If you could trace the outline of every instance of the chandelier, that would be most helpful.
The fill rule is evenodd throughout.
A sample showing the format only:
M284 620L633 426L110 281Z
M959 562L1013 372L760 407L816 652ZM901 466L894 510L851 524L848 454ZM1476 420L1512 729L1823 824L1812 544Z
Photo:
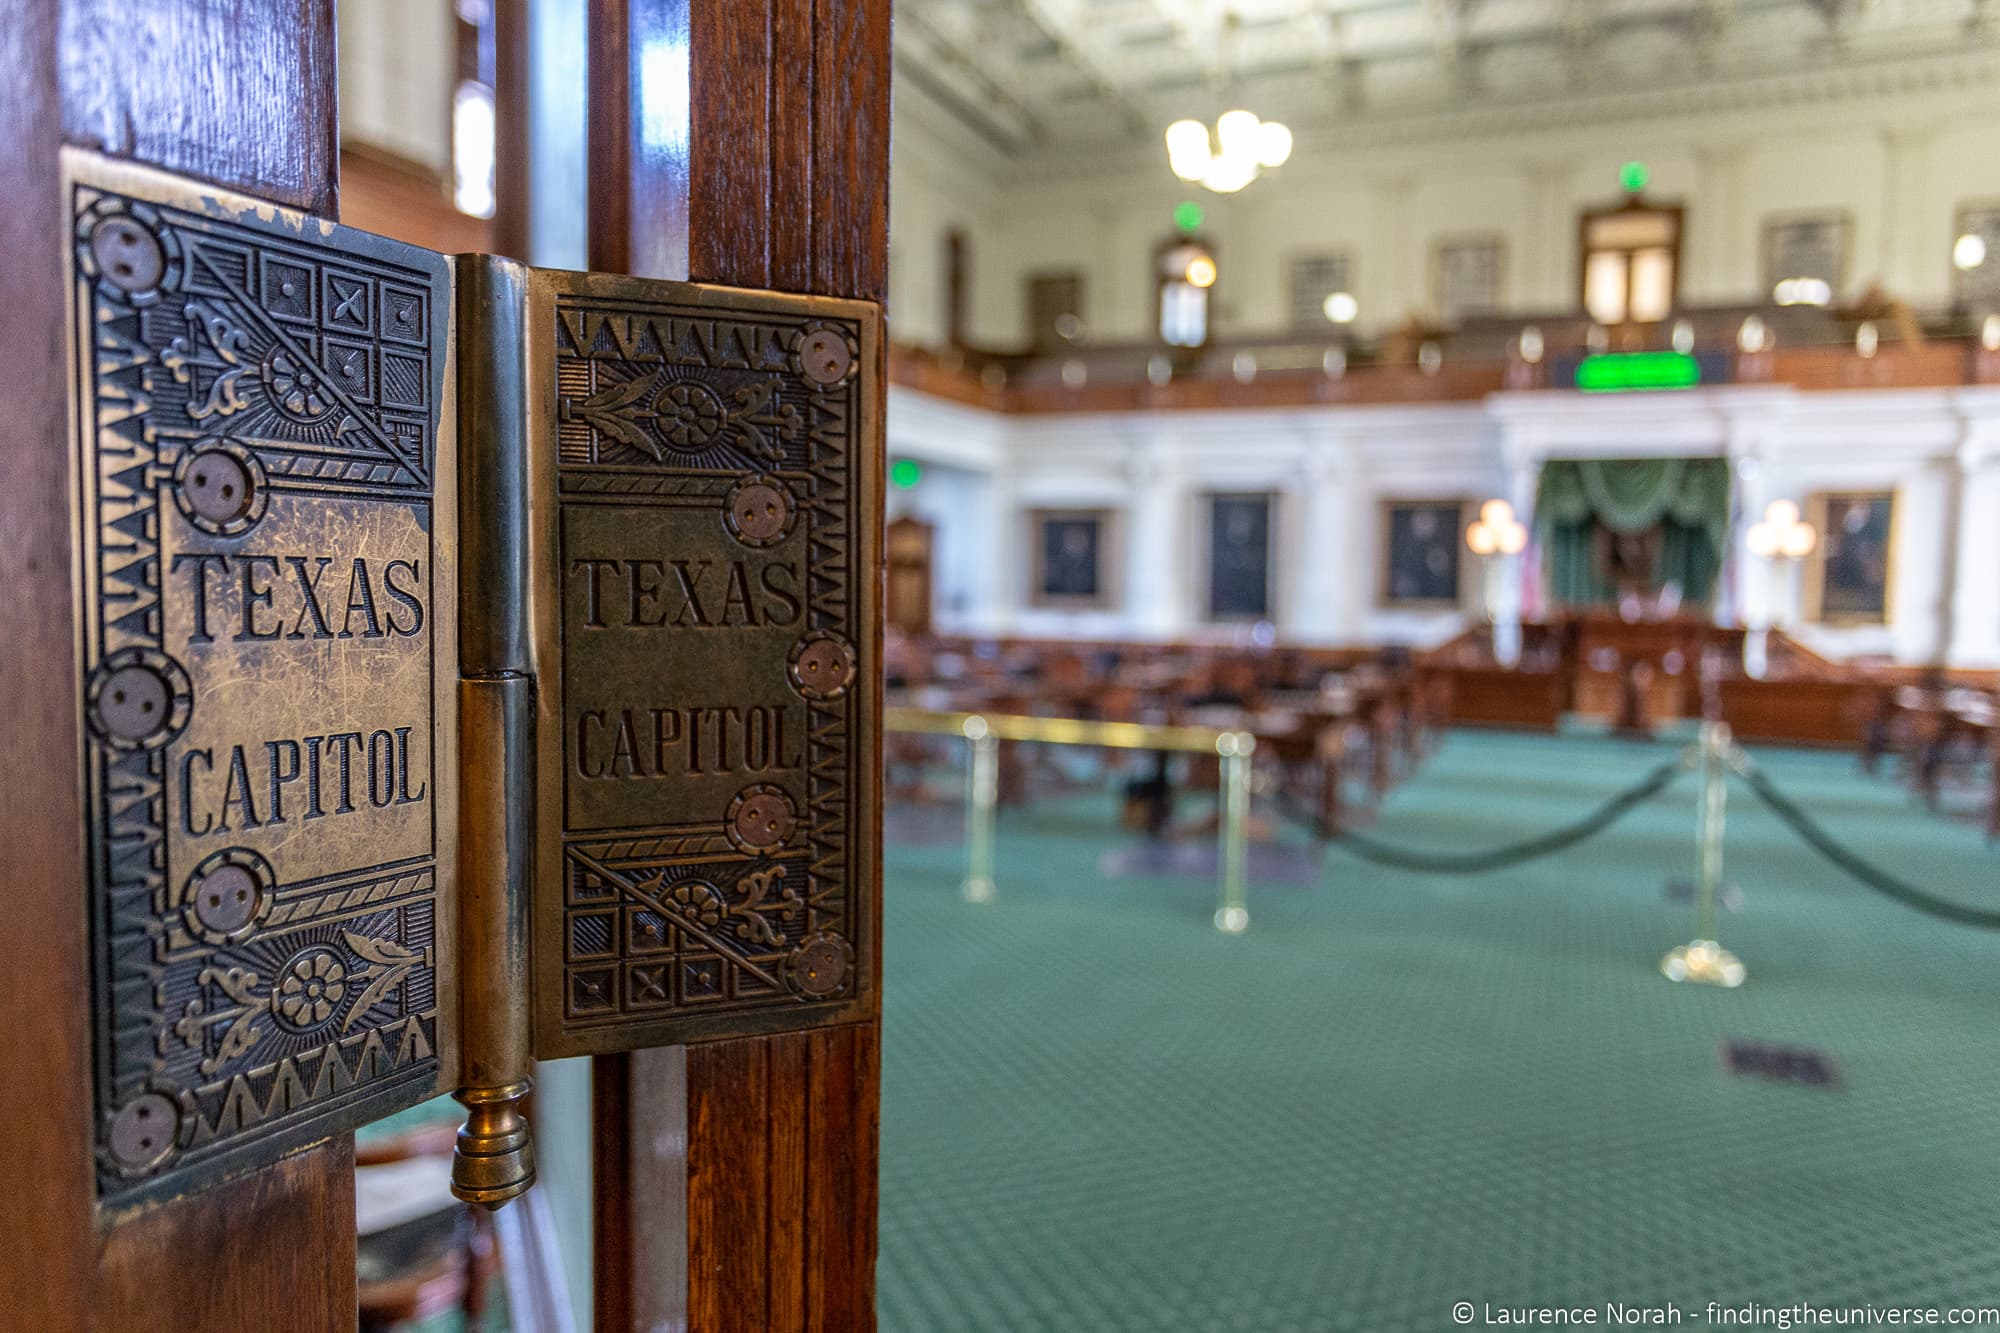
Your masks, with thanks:
M1168 127L1165 135L1171 169L1181 180L1199 183L1214 192L1228 194L1238 192L1257 179L1262 172L1282 165L1289 158L1294 142L1289 128L1275 121L1264 121L1248 109L1227 110L1217 118L1213 128L1195 119L1180 119ZM1233 10L1224 13L1217 43L1217 81L1225 90L1230 78L1241 21Z
M1285 124L1261 120L1251 111L1235 108L1220 115L1213 128L1191 118L1177 121L1168 127L1165 135L1171 169L1182 181L1197 182L1217 193L1236 193L1257 179L1263 171L1283 165L1292 151L1292 134Z

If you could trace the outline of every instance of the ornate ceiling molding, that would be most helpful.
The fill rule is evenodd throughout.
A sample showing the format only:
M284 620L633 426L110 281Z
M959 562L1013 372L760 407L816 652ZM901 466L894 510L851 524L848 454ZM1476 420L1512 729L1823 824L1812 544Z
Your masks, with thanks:
M1185 22L1187 6L1151 0L1084 6L1057 0L912 0L899 31L899 66L911 91L905 118L945 140L976 141L996 184L1098 180L1161 166L1157 131L1178 114L1195 114L1234 87L1296 129L1301 157L1392 146L1628 125L1653 120L1753 113L1992 90L2000 100L2000 51L1980 17L1988 0L1877 0L1869 12L1832 0L1702 0L1692 8L1652 2L1607 12L1597 0L1538 0L1496 8L1485 0L1361 0L1357 3L1243 3L1246 52L1234 74L1196 63L1201 43Z

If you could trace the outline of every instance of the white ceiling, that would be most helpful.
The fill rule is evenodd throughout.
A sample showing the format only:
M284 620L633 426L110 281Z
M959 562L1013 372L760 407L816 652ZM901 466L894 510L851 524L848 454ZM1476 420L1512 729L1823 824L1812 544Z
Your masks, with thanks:
M915 115L951 121L950 134L975 136L1004 158L1027 169L1056 169L1159 142L1166 124L1185 114L1207 119L1236 102L1309 134L1440 114L1542 110L1652 90L1672 90L1685 98L1775 77L1879 72L1988 54L2000 27L2000 0L898 0L895 19L897 75Z

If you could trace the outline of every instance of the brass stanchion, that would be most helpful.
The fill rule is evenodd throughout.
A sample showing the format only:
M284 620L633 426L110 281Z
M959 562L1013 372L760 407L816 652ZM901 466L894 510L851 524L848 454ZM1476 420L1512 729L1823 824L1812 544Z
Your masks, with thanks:
M967 798L967 867L961 894L970 902L989 902L994 894L994 822L999 783L998 744L1002 739L1041 744L1096 746L1216 754L1221 757L1219 829L1220 847L1220 905L1214 919L1219 930L1238 934L1247 927L1246 884L1246 843L1254 736L1245 731L1219 731L1209 728L996 714L986 715L891 707L884 710L885 731L935 735L963 735L970 744Z
M1727 765L1733 746L1729 725L1719 721L1703 723L1699 744L1703 786L1698 828L1698 877L1696 889L1696 937L1689 944L1672 949L1661 962L1661 970L1668 979L1733 988L1742 985L1748 973L1740 960L1716 941L1716 901L1721 886Z
M962 895L967 902L983 903L993 899L995 888L993 877L995 818L998 790L998 741L984 717L974 714L964 718L961 728L970 746L967 800L967 871L962 886Z
M1243 933L1249 922L1246 899L1246 827L1250 800L1251 758L1256 739L1248 732L1223 732L1214 743L1220 757L1221 819L1219 823L1220 901L1214 920L1217 929L1226 933Z

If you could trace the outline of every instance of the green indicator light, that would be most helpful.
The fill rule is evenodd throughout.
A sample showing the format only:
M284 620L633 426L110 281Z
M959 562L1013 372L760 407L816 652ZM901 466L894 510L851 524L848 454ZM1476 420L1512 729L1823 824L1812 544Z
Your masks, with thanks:
M1624 163L1619 170L1619 180L1622 188L1629 193L1636 194L1644 190L1650 181L1649 173L1645 164L1636 160Z
M891 482L897 488L906 490L915 488L921 482L923 474L922 465L914 459L902 458L894 461L891 466L890 473Z
M1576 387L1587 392L1608 392L1689 388L1700 382L1700 365L1692 355L1675 352L1636 352L1588 356L1578 364L1575 379Z
M1191 201L1185 201L1176 205L1173 212L1173 220L1178 229L1186 233L1191 233L1199 229L1203 224L1205 217L1203 210L1198 204Z

